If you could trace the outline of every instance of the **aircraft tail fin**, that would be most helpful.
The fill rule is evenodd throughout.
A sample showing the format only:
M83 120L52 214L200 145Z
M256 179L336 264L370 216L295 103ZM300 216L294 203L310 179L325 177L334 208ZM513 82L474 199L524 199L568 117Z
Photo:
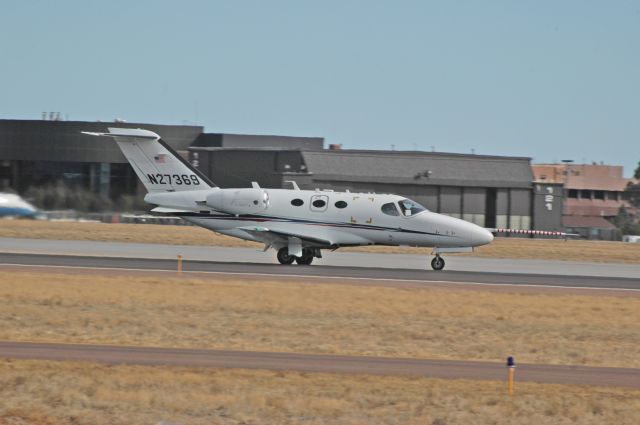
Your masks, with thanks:
M210 189L215 186L210 180L191 165L161 139L159 135L151 131L142 129L116 128L109 128L109 133L82 132L89 135L110 137L114 139L144 185L148 192L170 192L200 190Z

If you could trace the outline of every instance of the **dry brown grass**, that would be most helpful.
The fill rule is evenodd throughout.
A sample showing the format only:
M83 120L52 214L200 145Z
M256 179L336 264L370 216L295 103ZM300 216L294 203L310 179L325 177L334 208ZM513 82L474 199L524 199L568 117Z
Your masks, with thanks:
M640 423L640 390L518 383L514 397L506 397L504 382L485 381L441 380L422 378L385 377L258 371L135 366L108 366L86 363L31 361L0 361L0 424L75 424L155 424L161 421L185 424L407 424L445 425L460 424L488 425L517 424L521 425L566 424L599 425L603 424L634 425Z
M163 244L208 246L206 245L237 247L245 247L258 246L257 244L244 241L215 233L200 227L190 226L139 224L111 224L88 222L66 222L23 220L0 220L0 237L39 239L78 240L104 241L111 242L129 242Z
M531 293L431 288L406 289L332 284L310 284L264 280L252 281L166 277L68 275L0 271L0 339L62 342L99 343L269 351L276 351L454 359L502 360L508 355L515 355L520 362L640 367L640 297Z
M164 226L140 224L115 224L68 222L55 222L24 220L0 220L0 237L47 239L128 242L207 246L208 245L231 247L257 247L262 245L214 233L202 228L190 226ZM498 238L491 244L480 248L472 255L493 258L543 259L572 261L640 264L640 244L627 244L620 242L588 241L582 240L552 240L513 238ZM348 251L390 253L409 253L422 254L429 252L429 248L389 247L360 247L342 249Z

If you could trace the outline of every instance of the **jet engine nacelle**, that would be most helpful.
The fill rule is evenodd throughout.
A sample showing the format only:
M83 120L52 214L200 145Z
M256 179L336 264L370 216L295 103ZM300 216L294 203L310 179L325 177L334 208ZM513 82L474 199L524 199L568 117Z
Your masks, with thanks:
M269 198L268 194L265 190L254 188L250 189L218 189L208 195L206 199L206 205L218 211L233 214L246 214L257 213L266 210L269 205Z

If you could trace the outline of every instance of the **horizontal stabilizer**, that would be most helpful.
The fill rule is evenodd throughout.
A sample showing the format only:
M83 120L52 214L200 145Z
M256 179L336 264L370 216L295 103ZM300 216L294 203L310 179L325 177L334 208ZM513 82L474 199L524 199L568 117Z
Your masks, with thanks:
M160 139L159 135L151 131L142 129L116 128L109 128L110 133L92 132L81 132L84 134L95 136L100 136L127 139L148 139L155 140Z

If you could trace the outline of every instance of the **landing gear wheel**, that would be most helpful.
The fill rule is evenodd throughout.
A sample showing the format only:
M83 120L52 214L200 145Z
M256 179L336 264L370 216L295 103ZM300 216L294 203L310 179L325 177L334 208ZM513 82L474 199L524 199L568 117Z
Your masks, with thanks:
M284 248L279 249L277 253L277 258L280 263L280 264L287 265L292 264L295 258L294 256L288 254L288 248L286 247L282 247Z
M299 265L309 265L313 262L314 256L313 250L306 248L304 248L302 257L296 257L295 260Z
M445 262L443 258L438 255L437 255L432 259L431 263L431 267L436 271L439 271L443 269L445 265Z

